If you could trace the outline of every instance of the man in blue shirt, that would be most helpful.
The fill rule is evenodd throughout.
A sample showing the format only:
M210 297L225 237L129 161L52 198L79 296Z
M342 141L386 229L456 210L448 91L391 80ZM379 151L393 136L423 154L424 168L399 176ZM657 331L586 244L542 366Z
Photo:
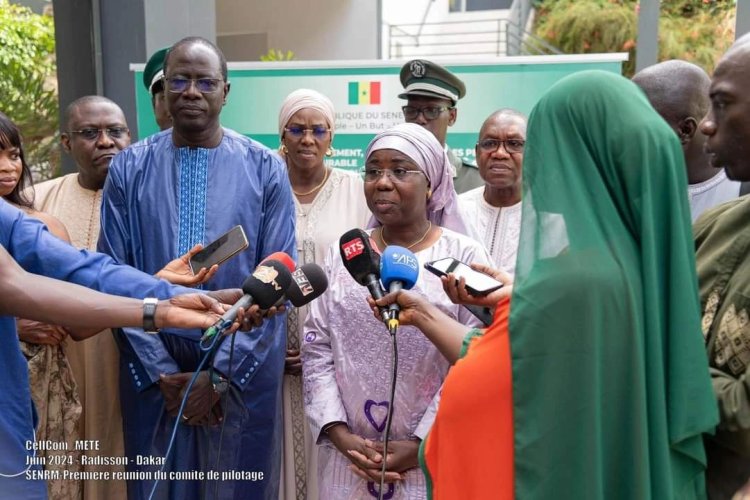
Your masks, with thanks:
M168 52L164 64L166 100L174 128L151 136L121 152L112 161L103 195L99 251L151 274L198 243L207 244L237 224L244 227L250 247L220 266L214 278L204 286L209 289L236 287L267 255L281 250L295 257L295 210L285 166L269 149L220 125L219 116L229 91L225 57L211 42L201 38L187 38L176 43ZM157 491L158 498L190 499L219 497L225 499L276 498L279 483L281 434L280 387L285 355L285 317L274 317L250 335L238 337L235 343L224 342L211 363L218 380L212 380L207 369L200 373L190 397L186 426L180 426L168 471L236 471L249 473L255 480L191 481L162 482ZM137 455L163 455L174 423L173 410L179 394L196 369L202 354L195 339L170 335L143 337L137 330L126 329L116 334L121 358L121 394L126 454L132 458ZM128 484L130 500L149 497L151 482ZM220 400L216 387L227 391ZM223 416L221 426L209 426ZM133 464L130 469L144 469Z

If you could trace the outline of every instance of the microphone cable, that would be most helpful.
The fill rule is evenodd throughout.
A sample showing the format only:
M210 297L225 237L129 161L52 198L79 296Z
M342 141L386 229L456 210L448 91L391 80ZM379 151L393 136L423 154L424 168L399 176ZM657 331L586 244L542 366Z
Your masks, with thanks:
M236 336L236 332L232 334L228 360L227 391L219 397L223 399L222 412L222 421L218 444L215 470L218 471L220 468L221 451L222 447L225 428L228 417L227 411L231 394L231 386L233 374L233 360ZM219 498L219 482L218 478L215 482L214 497ZM209 377L213 371L213 367L211 367ZM208 463L207 459L204 463Z
M204 354L193 375L188 383L187 387L175 419L174 427L167 446L167 451L164 455L164 462L159 471L159 475L154 482L154 485L148 497L149 500L153 500L159 482L164 475L164 470L169 462L169 456L172 452L172 448L177 437L177 432L185 412L185 406L193 386L205 364L213 355L223 336L218 334L211 339L211 343L204 347L202 341L199 345ZM232 345L234 348L234 336L232 339Z
M164 458L164 462L161 467L159 477L156 478L148 500L153 500L155 493L161 477L164 477L164 472L175 441L178 428L183 418L185 408L189 394L203 367L213 353L213 349L222 337L221 335L216 335L213 339L209 347L210 349L205 353L188 384L176 417L175 423Z
M393 318L388 322L388 328L392 342L392 365L390 391L388 408L386 421L381 471L378 500L383 500L384 491L385 485L384 478L386 470L386 464L390 431L393 412L393 404L395 397L397 374L398 355L397 338L396 334L399 323L397 319Z

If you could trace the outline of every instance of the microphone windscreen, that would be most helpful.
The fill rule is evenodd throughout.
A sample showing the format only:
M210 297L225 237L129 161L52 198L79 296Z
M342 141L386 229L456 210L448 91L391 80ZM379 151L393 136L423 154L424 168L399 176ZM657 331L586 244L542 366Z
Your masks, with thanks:
M381 259L380 274L380 278L383 285L387 290L392 282L399 281L404 289L411 289L417 281L419 274L419 265L418 260L415 254L406 248L395 245L390 245L384 249Z
M255 303L259 305L261 309L267 309L274 305L284 295L292 280L292 276L286 265L278 260L265 260L257 266L252 275L245 280L242 287L243 293L251 295Z
M308 303L320 296L328 288L328 282L326 274L321 267L313 263L309 263L300 267L292 273L292 281L286 292L286 296L296 308Z
M355 228L345 233L341 236L339 246L343 263L345 267L357 283L361 285L366 286L368 282L368 277L374 275L378 276L380 264L380 256L377 251L373 248L372 241L367 233L361 229Z
M270 260L276 260L284 264L291 273L296 269L296 264L294 261L287 253L279 251L271 254L264 258L262 262Z

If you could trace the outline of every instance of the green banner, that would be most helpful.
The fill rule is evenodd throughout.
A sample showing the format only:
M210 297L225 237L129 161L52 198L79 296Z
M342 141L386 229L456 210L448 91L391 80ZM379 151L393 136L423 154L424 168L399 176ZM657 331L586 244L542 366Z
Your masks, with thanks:
M279 147L278 114L282 101L291 92L299 88L316 89L331 98L336 110L336 131L333 146L336 154L327 160L329 165L348 170L358 170L363 167L366 146L375 134L403 121L402 107L406 102L396 96L403 91L398 75L403 61L378 61L356 62L334 62L229 63L231 90L220 119L223 125L255 139L273 149ZM620 74L622 62L627 59L627 54L579 55L511 57L484 62L443 63L465 82L468 94L458 103L458 119L449 130L447 142L457 155L470 162L474 162L474 146L481 123L496 109L510 107L527 114L545 91L564 76L581 70L598 69ZM142 84L143 64L130 66L134 71L139 139L158 131L151 107L150 97Z

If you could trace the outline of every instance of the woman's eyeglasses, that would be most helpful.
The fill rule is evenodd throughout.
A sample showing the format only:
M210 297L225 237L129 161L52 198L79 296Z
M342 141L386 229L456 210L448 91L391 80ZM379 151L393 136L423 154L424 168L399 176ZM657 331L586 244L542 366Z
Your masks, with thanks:
M191 79L175 77L173 78L165 78L166 88L170 93L181 93L186 91L193 83L198 91L204 94L217 92L220 88L224 80L220 79L210 78Z
M421 113L427 121L435 120L442 112L453 109L452 107L438 106L431 106L420 108L409 106L403 106L402 109L404 115L407 120L416 120Z
M331 129L327 127L320 125L313 126L312 128L306 128L299 126L294 126L286 127L283 129L292 137L297 139L301 138L308 132L312 133L314 138L320 140L325 139L328 135Z
M412 175L417 174L427 175L421 170L410 170L402 168L388 169L382 169L367 167L365 167L362 171L364 182L370 183L378 181L383 175L387 175L391 180L403 183L408 182Z
M477 145L480 151L487 153L491 153L497 151L500 146L504 144L505 150L509 153L519 153L523 152L525 144L525 140L517 139L500 140L492 139L485 139L478 142Z
M106 128L85 128L80 130L70 131L71 134L75 134L80 136L87 141L93 141L97 140L102 132L106 133L111 139L119 139L125 137L130 129L123 127L108 127Z

